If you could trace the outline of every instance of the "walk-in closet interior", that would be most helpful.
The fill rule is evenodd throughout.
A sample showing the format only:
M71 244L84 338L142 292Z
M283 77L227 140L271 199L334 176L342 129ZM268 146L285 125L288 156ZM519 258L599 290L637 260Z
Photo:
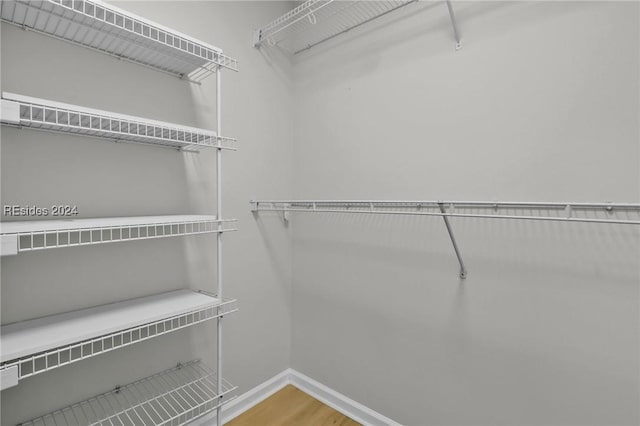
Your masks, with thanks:
M0 54L1 337L0 342L1 424L31 426L254 425L435 425L619 426L640 425L640 3L636 1L415 1L395 0L220 1L2 0Z

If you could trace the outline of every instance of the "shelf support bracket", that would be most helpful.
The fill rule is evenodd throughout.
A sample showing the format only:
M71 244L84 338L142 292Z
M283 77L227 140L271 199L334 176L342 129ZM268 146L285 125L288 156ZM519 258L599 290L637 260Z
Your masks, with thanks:
M461 255L451 226L449 220L448 216L445 216L447 212L443 202L437 202L440 209L441 213L443 213L443 219L454 249L455 253L460 265L460 271L459 275L461 279L465 279L467 276L467 271L465 266Z
M451 0L446 0L446 2L450 17L456 44L455 46L456 50L460 50L462 47L460 36L454 11Z

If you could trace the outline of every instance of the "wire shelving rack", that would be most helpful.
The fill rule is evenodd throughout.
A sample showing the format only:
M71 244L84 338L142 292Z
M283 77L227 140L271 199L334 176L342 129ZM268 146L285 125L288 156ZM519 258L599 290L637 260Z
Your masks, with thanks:
M418 1L412 0L308 0L264 26L254 31L253 40L255 48L265 44L272 46L279 46L293 54L297 54L368 23L374 20ZM454 11L450 0L446 1L456 43L456 50L462 47Z
M163 146L189 151L210 147L216 150L216 179L217 203L215 216L195 215L32 221L10 221L0 223L0 254L15 254L26 251L196 234L216 233L216 261L217 271L214 296L207 293L212 302L179 312L170 311L159 317L89 336L78 336L72 341L23 354L17 359L3 360L0 370L2 388L18 384L19 379L37 374L93 356L212 319L217 323L215 374L199 361L191 362L25 423L31 425L182 425L216 409L218 426L222 423L221 406L232 398L231 393L236 389L222 378L222 317L236 310L235 301L223 298L222 266L222 233L236 230L228 225L236 219L222 219L222 150L235 150L236 140L222 135L221 108L222 69L238 70L238 61L226 55L219 48L97 0L0 0L0 18L2 22L90 49L122 60L131 62L199 84L208 76L215 75L216 132L13 94L3 93L1 123L6 125Z
M205 292L195 292L187 290L180 290L81 310L2 326L2 334L5 341L2 350L2 389L16 385L20 380L108 352L118 349L229 314L238 311L236 300L221 300Z
M593 203L571 202L519 202L497 201L392 201L370 200L256 200L251 202L253 211L305 212L314 213L340 213L363 214L403 215L500 219L554 221L640 225L640 203Z
M136 63L198 83L222 67L237 71L238 61L223 54L221 49L160 25L98 0L3 0L0 4L0 15L3 22L92 49L118 58Z
M109 112L4 92L2 96L2 106L0 121L4 124L41 130L76 134L121 142L139 143L196 152L203 148L211 147L236 150L236 139L219 136L212 131Z
M236 221L232 219L218 220L216 216L198 215L171 215L167 216L122 217L90 219L21 221L0 222L1 255L13 255L22 252L68 247L160 238L211 233L219 233L237 230L233 228L223 228L222 226Z
M102 394L23 423L21 426L78 426L82 425L101 426L156 426L167 425L176 426L186 424L212 411L235 398L236 387L223 379L219 380L216 374L197 359L177 366L173 368Z
M467 277L467 270L449 218L465 218L527 220L600 224L631 225L640 226L640 203L596 203L574 202L527 202L493 201L448 201L444 200L430 201L346 200L251 200L253 214L267 211L283 213L284 221L288 221L290 212L390 215L435 216L443 219L460 266L459 276L463 279Z

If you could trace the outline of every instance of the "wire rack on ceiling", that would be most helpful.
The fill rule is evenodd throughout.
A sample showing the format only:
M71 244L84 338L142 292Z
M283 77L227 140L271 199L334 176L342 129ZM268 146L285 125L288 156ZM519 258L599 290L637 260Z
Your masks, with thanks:
M337 0L309 0L254 32L254 46L258 47L264 44L272 46L276 45L294 54L299 53L338 36L406 6L417 2L417 0L386 0L382 1L360 0L341 1ZM457 27L451 2L446 0L450 15L458 48L460 44Z

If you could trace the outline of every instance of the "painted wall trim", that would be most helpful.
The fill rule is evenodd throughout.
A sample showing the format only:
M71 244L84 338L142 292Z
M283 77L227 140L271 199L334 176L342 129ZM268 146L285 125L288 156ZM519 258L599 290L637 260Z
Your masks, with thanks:
M315 380L293 369L287 369L241 395L223 407L224 423L228 422L251 408L289 384L294 386L343 414L366 426L401 426L400 424L334 390ZM192 423L196 426L215 426L216 416L214 412Z
M400 424L388 418L368 407L355 401L319 382L297 371L290 369L290 383L306 393L312 396L327 405L360 423L367 426L401 426Z

